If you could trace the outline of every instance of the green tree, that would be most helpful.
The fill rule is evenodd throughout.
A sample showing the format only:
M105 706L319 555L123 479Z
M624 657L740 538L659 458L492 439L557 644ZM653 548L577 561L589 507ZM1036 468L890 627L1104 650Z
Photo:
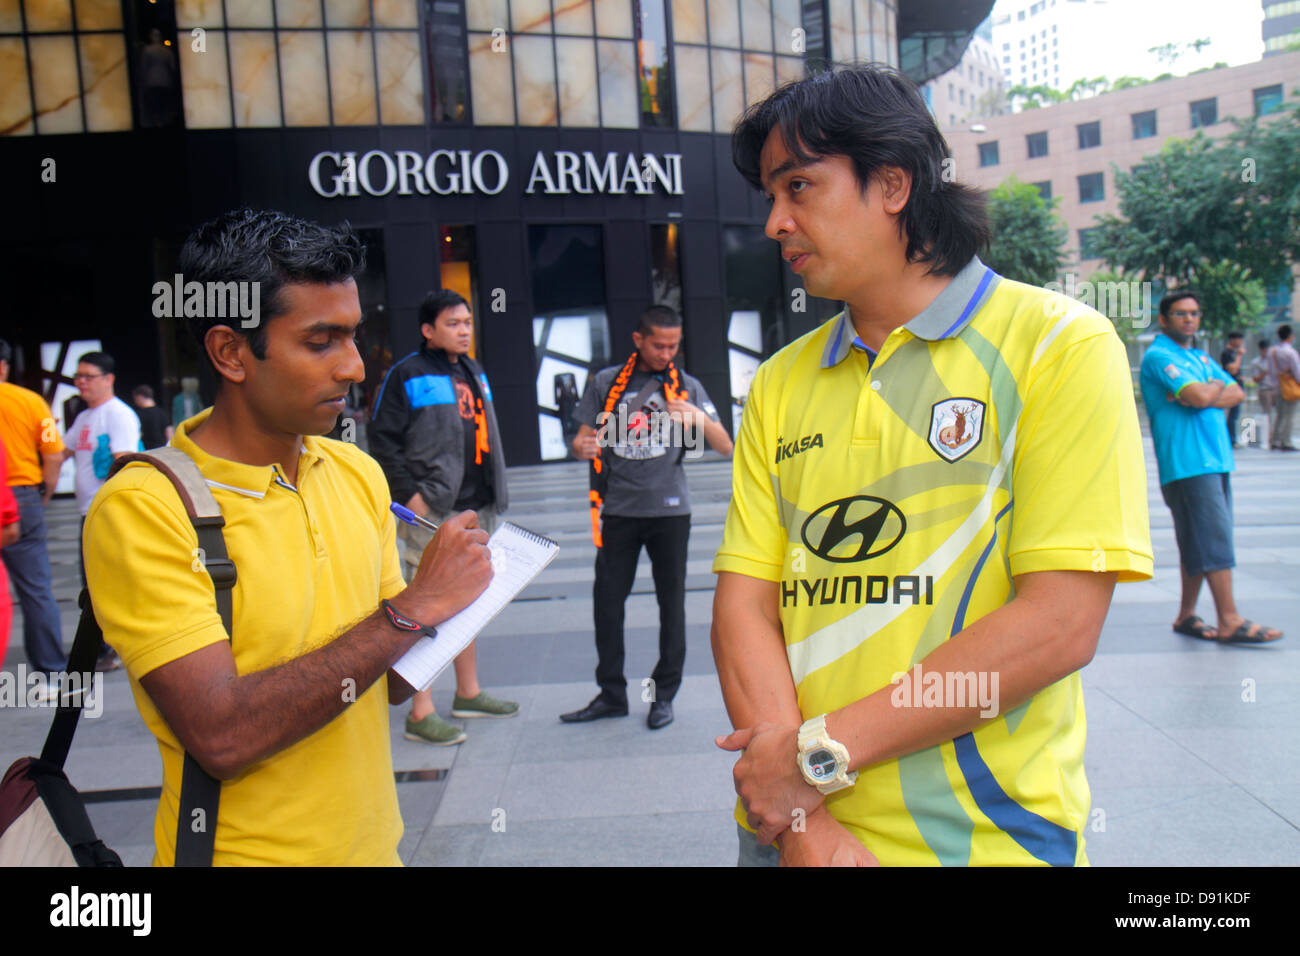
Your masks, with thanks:
M1035 186L1022 182L1013 176L988 192L988 209L993 238L984 261L996 272L1013 280L1041 286L1055 280L1059 274L1064 257L1062 249L1068 233L1067 227L1053 211L1059 199L1045 201Z

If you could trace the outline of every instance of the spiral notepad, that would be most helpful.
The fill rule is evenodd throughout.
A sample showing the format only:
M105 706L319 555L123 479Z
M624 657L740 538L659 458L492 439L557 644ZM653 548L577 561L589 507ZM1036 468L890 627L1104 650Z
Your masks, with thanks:
M554 557L559 548L557 542L506 521L493 533L488 542L494 574L490 585L472 604L437 627L437 639L423 638L396 662L393 670L410 685L421 690L426 689L456 656L461 653L493 618L522 591Z

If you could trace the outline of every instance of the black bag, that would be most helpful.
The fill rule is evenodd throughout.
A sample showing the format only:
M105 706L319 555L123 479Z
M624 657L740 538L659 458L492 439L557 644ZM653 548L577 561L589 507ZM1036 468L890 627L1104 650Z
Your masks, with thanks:
M81 797L62 772L88 690L85 686L61 699L40 758L24 757L12 764L0 784L0 866L122 866L120 857L97 838ZM235 566L226 553L221 512L194 461L176 448L164 447L124 456L115 461L109 476L131 461L142 461L158 469L172 481L196 530L206 569L213 580L218 611L228 635L232 634L232 589L236 580ZM178 815L175 866L211 866L221 782L207 774L190 754L185 754ZM81 614L68 665L68 673L92 674L103 639L88 590L82 590L79 601Z

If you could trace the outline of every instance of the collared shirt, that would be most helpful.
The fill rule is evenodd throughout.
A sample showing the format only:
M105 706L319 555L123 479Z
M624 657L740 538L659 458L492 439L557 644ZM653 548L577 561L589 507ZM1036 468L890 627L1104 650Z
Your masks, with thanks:
M1194 408L1179 403L1176 398L1187 385L1219 381L1230 387L1236 381L1203 350L1181 347L1163 332L1158 334L1143 357L1140 376L1141 391L1150 422L1161 484L1205 474L1228 473L1235 469L1224 409Z
M1116 572L1121 581L1151 576L1145 470L1126 354L1109 320L1073 299L1001 278L974 258L922 313L887 336L874 363L854 348L851 319L841 314L780 351L760 367L747 399L736 455L733 498L714 568L777 583L781 628L803 718L837 710L888 686L964 627L1004 605L1014 593L1013 575L1054 570ZM1003 713L988 673L953 691L990 697L990 719L953 741L862 770L856 786L828 797L829 811L886 864L1083 863L1083 830L1091 802L1081 760L1086 736L1080 679L1076 672ZM927 706L922 698L899 706Z
M0 386L0 438L6 447L9 458L8 485L13 486L26 486L42 484L43 479L41 455L62 453L64 449L57 424L44 400L39 394L4 381Z
M189 435L211 412L206 410L178 427L171 444L193 457L222 510L227 549L239 575L233 593L233 655L240 675L271 668L323 646L403 589L387 486L378 464L350 443L305 436L294 486L277 466L255 466L213 457L194 444ZM93 500L84 532L87 580L106 641L121 654L143 721L157 739L163 764L163 792L155 819L156 865L172 865L183 749L138 680L156 668L227 638L194 530L170 481L151 466L132 463L108 481ZM222 784L214 863L226 865L395 865L402 830L391 763L387 684L383 678L368 687L339 687L356 701L317 731Z
M1267 362L1267 372L1265 383L1268 388L1276 390L1280 388L1280 372L1287 372L1300 381L1300 355L1289 340L1275 344L1270 347Z

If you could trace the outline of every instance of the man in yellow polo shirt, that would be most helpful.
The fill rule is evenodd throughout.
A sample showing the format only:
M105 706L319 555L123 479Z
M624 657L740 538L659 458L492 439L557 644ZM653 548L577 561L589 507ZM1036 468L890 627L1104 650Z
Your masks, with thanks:
M845 312L780 351L760 368L747 399L734 469L734 494L719 554L712 642L734 734L718 739L724 749L745 751L735 767L742 864L1085 864L1083 832L1091 802L1083 767L1085 723L1079 671L1093 655L1115 582L1151 576L1144 465L1126 355L1109 321L1075 301L999 277L975 256L989 234L980 197L945 177L947 149L916 89L893 70L863 67L818 75L779 91L749 111L732 136L736 166L773 203L766 229L812 294L846 301Z
M435 625L463 608L485 588L492 574L485 538L470 512L447 520L426 551L410 586L403 587L385 479L376 462L350 444L321 438L337 421L348 387L365 374L354 340L361 314L354 278L364 266L363 246L349 227L326 228L277 213L243 210L202 225L187 241L178 264L186 282L253 282L261 313L252 327L209 316L189 320L220 383L214 406L181 424L171 443L194 459L223 511L225 543L239 575L233 593L233 636L223 628L193 528L170 481L150 466L131 463L102 487L87 517L84 544L88 583L105 638L122 655L143 720L159 741L164 783L155 822L156 864L171 865L175 855L181 771L185 751L222 782L213 863L221 865L395 865L402 828L391 764L387 707L412 693L389 668L422 635L402 624Z

